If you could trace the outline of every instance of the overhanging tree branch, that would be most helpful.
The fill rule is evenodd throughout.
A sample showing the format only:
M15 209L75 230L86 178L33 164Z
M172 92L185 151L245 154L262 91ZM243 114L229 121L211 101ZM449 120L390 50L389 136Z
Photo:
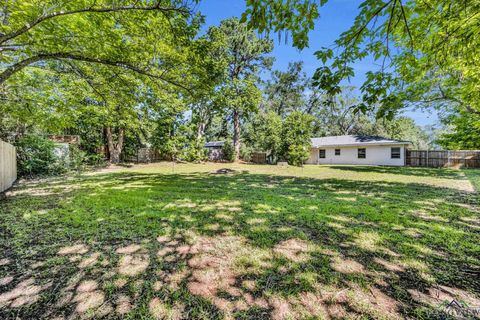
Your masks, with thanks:
M161 1L156 1L156 3L152 5L148 6L139 6L135 5L121 6L114 6L110 7L100 8L91 7L68 11L61 11L41 16L27 23L22 27L16 30L6 34L0 35L0 45L18 36L27 32L34 27L39 24L47 20L55 18L60 16L64 16L76 14L81 13L104 13L126 11L159 11L164 13L171 12L177 12L183 14L189 14L189 11L184 7L165 7L161 6Z
M401 10L401 11L405 25L406 30L410 40L411 51L413 54L414 48L414 41L409 27L405 11L404 7L401 1L399 1L400 6Z
M144 69L133 65L131 63L120 61L116 61L107 59L86 57L78 54L66 53L45 53L30 57L14 64L6 68L0 75L0 85L2 84L13 75L19 71L32 64L37 62L51 60L62 60L64 59L80 61L105 65L122 68L155 79L160 80L189 91L190 89L175 81L167 78L163 75L158 75L151 73L148 69Z

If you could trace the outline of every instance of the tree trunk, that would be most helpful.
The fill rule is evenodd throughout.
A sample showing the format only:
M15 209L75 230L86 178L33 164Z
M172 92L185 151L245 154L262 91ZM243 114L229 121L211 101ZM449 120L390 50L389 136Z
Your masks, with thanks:
M106 131L107 143L109 155L109 162L111 163L118 164L120 161L120 155L122 151L123 147L124 137L124 129L119 127L118 132L117 142L115 144L114 140L111 127L106 127Z
M201 122L200 122L197 127L197 138L199 141L202 137L203 138L205 132L206 124L207 123Z
M240 115L238 110L234 110L233 114L234 130L233 140L234 152L234 162L238 162L239 161L240 153L240 135L241 131L240 124Z

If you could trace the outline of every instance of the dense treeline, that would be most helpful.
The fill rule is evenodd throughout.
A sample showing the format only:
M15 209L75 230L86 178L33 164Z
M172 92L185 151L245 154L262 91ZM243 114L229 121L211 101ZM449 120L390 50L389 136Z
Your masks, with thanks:
M13 1L0 5L3 22L0 31L0 138L18 145L40 159L41 150L46 148L44 163L51 163L52 147L40 138L48 134L68 134L81 136L81 144L68 163L100 163L105 159L114 164L135 155L139 148L148 147L157 149L165 160L205 161L204 141L226 140L225 153L232 161L249 160L252 151L267 151L271 161L285 160L298 166L307 156L310 136L356 134L379 135L391 138L411 140L416 148L427 148L432 145L432 137L415 124L412 119L384 111L399 110L404 106L399 99L393 108L390 100L373 99L367 108L365 104L365 88L355 88L325 83L330 70L318 70L312 79L307 77L300 61L290 63L287 70L272 70L274 42L248 27L263 17L251 17L249 24L233 17L201 33L202 17L191 9L195 6L183 1L117 1L114 5L109 1L73 1L66 3L57 0L39 1ZM442 136L438 142L451 147L476 146L464 143L476 128L464 110L457 106L457 111L445 119L455 130ZM295 45L307 40L298 32ZM42 171L30 162L33 172Z

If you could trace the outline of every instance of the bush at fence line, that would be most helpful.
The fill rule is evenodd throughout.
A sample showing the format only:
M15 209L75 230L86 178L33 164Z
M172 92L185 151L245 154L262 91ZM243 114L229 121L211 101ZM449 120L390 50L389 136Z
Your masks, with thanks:
M62 173L66 171L65 167L61 164L55 153L55 144L51 141L39 135L27 135L17 140L15 143L17 150L17 156L18 174L24 176L58 174Z
M254 151L255 150L251 147L247 146L243 144L242 143L240 150L240 158L245 161L250 162L252 159L252 154Z
M53 175L65 173L69 170L82 170L89 160L93 160L95 165L100 164L98 159L89 159L84 151L75 145L59 145L42 136L36 135L27 135L14 142L17 149L17 158L18 172L20 176L49 175Z
M205 143L204 139L194 139L188 146L184 148L181 156L182 160L188 161L191 162L199 162L207 160L207 151L204 147Z
M102 166L106 165L107 161L105 160L105 156L102 154L87 154L84 159L84 163L88 165L95 166Z
M234 150L233 143L230 141L226 141L223 146L222 149L223 158L228 161L234 161Z
M69 157L68 168L72 170L83 170L87 160L87 154L76 145L71 144L70 146L69 144Z

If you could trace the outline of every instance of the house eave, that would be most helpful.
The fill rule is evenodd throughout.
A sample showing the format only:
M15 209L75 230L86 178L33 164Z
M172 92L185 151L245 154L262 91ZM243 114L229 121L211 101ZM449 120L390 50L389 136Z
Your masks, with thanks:
M366 143L346 144L339 144L319 145L312 145L312 148L324 148L343 147L357 147L378 146L382 146L399 145L403 145L407 146L412 144L408 142L389 142L387 143Z

